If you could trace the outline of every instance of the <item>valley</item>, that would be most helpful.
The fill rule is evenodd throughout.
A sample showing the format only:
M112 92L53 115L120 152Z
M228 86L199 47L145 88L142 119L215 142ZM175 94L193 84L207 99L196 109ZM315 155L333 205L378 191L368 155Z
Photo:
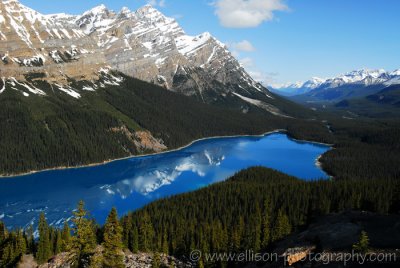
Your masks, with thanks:
M242 103L239 98L233 96L225 98L224 102L218 104L210 105L199 102L195 99L171 92L157 86L121 74L120 76L106 75L98 83L105 85L95 92L82 90L79 100L61 92L53 92L49 83L38 81L31 82L49 95L45 96L31 96L27 98L12 90L7 91L0 95L0 100L3 104L3 109L0 132L0 147L5 153L0 156L0 169L3 176L58 167L70 167L86 165L134 155L152 153L158 150L174 149L188 144L194 140L207 137L233 135L260 134L277 129L286 129L286 125L294 119L272 115L267 111L254 105ZM302 117L313 112L277 97L273 103L281 106L283 111L292 112L294 116ZM135 134L144 132L149 133L152 141L163 145L156 148L143 146L143 140ZM84 82L75 81L74 87L84 87ZM246 114L235 107L246 107ZM19 131L24 129L29 131Z
M0 210L3 214L1 219L10 228L21 226L28 227L31 223L35 228L38 223L37 213L44 212L51 226L61 228L80 199L84 200L93 217L98 223L103 224L110 209L115 206L122 215L142 207L151 202L168 196L195 190L226 179L242 169L257 165L267 166L297 176L305 180L329 178L316 164L316 159L330 148L325 145L300 142L290 139L285 135L278 132L256 137L238 137L205 139L195 142L189 146L175 151L148 156L129 158L98 166L41 172L30 175L0 179ZM284 157L289 154L293 157L289 160Z
M379 253L392 254L399 259L385 262L373 261L366 263L366 267L397 267L400 259L400 186L400 71L360 69L329 78L314 77L307 81L266 87L281 75L289 75L301 60L284 58L294 54L284 52L293 42L283 43L290 35L284 21L274 18L276 11L289 14L293 11L279 0L251 1L218 0L188 17L180 15L199 3L189 1L174 11L172 1L154 1L135 10L121 8L118 0L83 11L83 2L71 5L74 15L64 13L46 14L28 7L25 0L0 0L0 268L41 268L210 267L286 267L286 261L295 267L323 267L325 262L299 259L310 254L361 254L365 257ZM272 253L280 256L277 261L209 260L208 254L238 254L249 251L260 254ZM312 46L296 41L296 54L315 60L320 50L308 54ZM339 63L324 61L323 69L311 64L306 67L321 72L335 69ZM197 23L195 16L213 10L210 17ZM269 39L264 36L283 31L285 38ZM285 74L271 71L286 64ZM343 267L342 262L334 260L328 267ZM321 38L321 49L333 42ZM256 23L259 18L270 26L265 28ZM304 70L297 70L293 77L304 76ZM37 3L32 5L43 11L48 9ZM360 267L355 260L347 267ZM246 39L260 37L256 44ZM213 34L203 29L210 26ZM278 24L285 30L276 31Z

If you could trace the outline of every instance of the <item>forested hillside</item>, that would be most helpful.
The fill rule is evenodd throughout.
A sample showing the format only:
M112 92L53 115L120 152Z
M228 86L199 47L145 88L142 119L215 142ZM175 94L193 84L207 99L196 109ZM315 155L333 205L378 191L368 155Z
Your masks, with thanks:
M118 267L122 260L120 250L125 248L135 252L153 252L170 254L180 258L187 257L191 251L196 249L206 253L244 252L244 250L265 251L272 245L291 233L304 228L320 216L335 212L340 212L353 209L381 213L398 213L400 209L400 181L391 179L371 180L352 179L346 180L303 181L270 169L255 167L238 173L228 180L191 193L184 194L157 201L124 217L118 222L115 209L110 214L104 227L100 228L91 221L88 213L80 202L77 210L73 212L72 229L65 225L63 230L58 230L48 226L43 213L41 217L39 227L39 240L35 242L32 237L32 228L25 231L21 230L9 233L4 229L4 225L0 224L0 267L13 267L23 254L34 253L39 263L45 262L53 255L67 250L71 259L81 264L91 262L99 267ZM102 257L96 249L96 244L104 247ZM210 266L217 263L210 263L200 260L203 265ZM106 261L113 261L114 266L106 266Z
M387 87L380 91L368 96L360 98L353 98L344 100L328 107L330 109L337 112L341 112L348 115L351 114L358 116L372 118L398 118L400 114L400 85L394 85Z
M237 99L227 98L225 103L219 103L208 105L142 81L126 77L124 83L120 86L109 85L94 92L84 92L81 99L72 98L58 92L50 93L45 97L35 96L25 97L12 90L7 90L0 95L1 110L0 119L0 174L12 174L62 166L75 166L95 163L136 154L151 152L137 146L136 131L149 131L157 140L161 140L169 150L184 145L198 138L220 135L258 134L277 129L286 129L289 135L298 139L334 144L335 149L325 154L322 158L323 168L337 179L348 178L400 178L400 166L397 161L400 157L400 148L398 136L400 123L395 119L378 120L374 119L347 120L328 113L317 114L277 97L274 101L279 103L282 111L291 113L296 118L287 118L275 116L255 106L250 106L246 114L236 109ZM35 81L40 88L51 87L47 83ZM84 86L76 82L76 88ZM53 92L51 88L45 92Z
M320 181L306 182L266 168L252 168L238 173L229 180L192 193L185 194L152 203L143 209L133 213L122 219L124 230L124 244L132 250L142 250L165 251L177 255L187 255L192 249L199 249L205 252L240 252L247 249L252 249L256 252L267 249L270 244L274 242L312 222L314 217L334 212L340 212L351 209L371 211L382 213L398 212L400 208L400 181L387 179L375 180L366 180L354 179L335 181ZM135 233L139 233L139 241L136 240Z
M323 169L336 179L373 179L400 178L400 167L399 163L400 155L400 139L398 139L400 131L400 121L396 119L385 120L367 119L350 120L341 118L335 115L322 113L322 116L327 132L317 128L309 128L307 124L295 123L287 127L290 135L299 139L309 140L324 141L333 144L333 149L324 154L320 160L323 164Z
M185 145L198 138L221 135L259 134L279 128L285 128L290 120L275 116L255 106L250 108L247 115L227 104L219 106L208 105L187 97L166 90L160 87L125 76L122 85L110 85L103 81L105 86L95 91L82 92L82 98L76 99L57 91L53 91L51 84L38 80L31 80L32 84L46 92L47 96L32 95L28 99L14 89L7 90L0 95L1 112L0 119L0 174L12 174L63 166L75 166L99 162L135 154L140 154L154 151L140 149L136 142L140 142L134 134L138 131L147 131L162 142L170 149ZM293 104L293 112L299 114L308 113L306 109ZM72 81L75 88L83 88L84 84ZM283 105L289 110L290 102L282 100ZM31 76L26 79L38 78Z

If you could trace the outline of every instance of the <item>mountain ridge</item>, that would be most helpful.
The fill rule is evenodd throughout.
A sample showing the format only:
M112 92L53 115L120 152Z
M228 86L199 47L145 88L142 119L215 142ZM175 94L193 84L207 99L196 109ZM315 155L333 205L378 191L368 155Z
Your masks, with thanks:
M364 69L356 70L331 78L321 78L315 77L305 82L299 82L292 84L290 83L273 87L272 92L290 97L303 95L311 97L314 95L318 95L321 91L333 91L336 89L348 87L367 87L379 85L385 86L389 86L393 84L400 84L400 69L390 72L383 69L374 70Z
M250 76L224 44L207 32L196 36L187 36L175 19L167 17L150 5L146 5L133 12L126 7L117 12L110 10L104 5L97 6L79 15L69 15L64 13L44 15L21 4L16 0L0 1L0 40L1 76L5 80L13 78L19 81L25 81L25 75L29 73L44 73L43 79L67 86L69 79L95 81L99 79L99 70L108 68L188 96L193 96L205 102L212 102L223 99L232 92L248 97L260 92L271 98L268 90Z

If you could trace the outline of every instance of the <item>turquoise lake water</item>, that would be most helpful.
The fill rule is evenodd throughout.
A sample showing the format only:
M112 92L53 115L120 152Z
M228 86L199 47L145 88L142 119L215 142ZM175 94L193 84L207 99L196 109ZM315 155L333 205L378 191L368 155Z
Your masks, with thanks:
M188 147L175 151L151 156L135 157L97 166L81 168L46 171L30 175L0 179L0 220L5 222L9 228L26 227L30 224L36 224L41 212L45 212L49 223L55 226L61 226L65 220L71 217L71 213L80 199L84 200L90 213L99 223L103 223L111 208L115 205L120 215L139 208L157 199L194 190L226 179L238 171L253 166L266 166L306 180L325 178L329 178L316 164L316 159L331 148L327 146L308 142L300 142L289 138L285 133L275 133L260 137L249 137L215 138L198 141Z

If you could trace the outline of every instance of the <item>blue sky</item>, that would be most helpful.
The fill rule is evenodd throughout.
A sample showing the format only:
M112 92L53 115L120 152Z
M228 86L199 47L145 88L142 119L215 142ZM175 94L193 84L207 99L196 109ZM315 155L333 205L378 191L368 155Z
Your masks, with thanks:
M24 4L45 14L62 12L73 14L79 14L99 4L104 4L111 9L120 10L124 5L134 10L150 1L164 14L175 17L188 34L194 35L209 31L220 40L230 45L231 49L255 77L268 83L280 83L306 80L313 76L330 77L355 69L364 68L376 69L383 68L390 71L400 68L400 22L399 18L400 0L189 0L87 0L83 1L51 0L19 0Z

